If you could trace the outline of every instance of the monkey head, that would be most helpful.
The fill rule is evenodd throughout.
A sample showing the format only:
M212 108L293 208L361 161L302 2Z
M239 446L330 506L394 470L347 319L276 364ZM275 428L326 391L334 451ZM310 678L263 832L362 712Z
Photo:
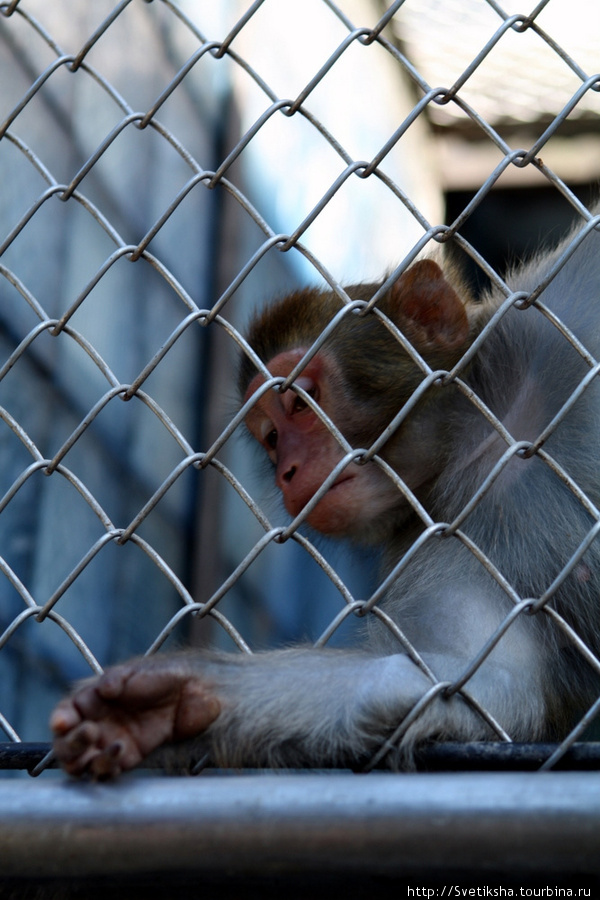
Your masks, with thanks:
M350 313L343 317L323 347L312 356L294 381L337 427L352 447L367 449L381 435L425 375L379 316ZM246 416L247 429L265 450L274 468L275 480L290 515L299 514L346 452L312 405L291 387L283 392L275 389L261 394ZM410 341L434 369L451 365L468 346L470 327L464 304L436 263L425 259L409 268L383 297L379 309ZM354 537L362 541L381 539L381 528L406 517L407 506L403 496L376 462L364 465L349 462L307 518L307 523L324 534ZM287 378L340 308L340 301L333 292L308 289L289 295L259 315L249 330L249 342L266 364L271 375ZM430 481L439 467L440 416L422 412L408 418L381 449L381 455L413 491ZM244 357L240 372L240 392L244 402L254 396L266 379ZM369 299L380 285L357 285L346 289L351 299Z

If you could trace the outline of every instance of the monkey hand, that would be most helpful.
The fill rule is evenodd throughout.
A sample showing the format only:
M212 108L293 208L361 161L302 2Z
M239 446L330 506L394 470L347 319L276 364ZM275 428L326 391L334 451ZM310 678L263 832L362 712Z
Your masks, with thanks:
M108 669L105 674L85 681L68 697L60 702L51 716L50 725L53 732L55 753L63 768L71 775L89 774L100 779L114 777L134 767L151 752L163 744L188 739L201 733L219 716L221 706L211 687L197 674L169 658L162 662L159 656L151 659L140 659Z

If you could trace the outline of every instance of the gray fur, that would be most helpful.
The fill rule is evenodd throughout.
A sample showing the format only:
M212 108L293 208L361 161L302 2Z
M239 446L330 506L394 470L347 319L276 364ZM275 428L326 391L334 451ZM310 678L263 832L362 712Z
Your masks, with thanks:
M360 764L381 745L432 683L404 654L384 626L374 625L363 654L296 649L237 661L224 657L209 664L218 692L227 698L227 708L204 737L218 763L291 765ZM509 598L456 538L430 541L393 585L383 607L395 619L439 679L452 680L459 676L512 607ZM537 598L548 587L595 521L554 473L536 458L530 460L514 459L462 527L464 531L494 563L523 598ZM520 617L466 687L516 741L561 737L575 718L599 695L598 676L544 615ZM532 440L552 418L588 371L588 367L537 309L511 310L486 342L465 379L518 439ZM451 522L506 448L481 415L456 393L445 412L452 425L446 468L427 494L427 507L436 521ZM592 232L539 298L600 358L600 236ZM596 504L600 501L598 483L600 384L592 384L544 447ZM595 652L599 652L598 601L600 590L600 544L597 539L551 602ZM405 733L402 746L386 757L392 766L401 763L415 742L435 738L462 740L490 738L494 733L462 698L437 698ZM557 258L562 248L510 274L509 282L515 290L533 290ZM409 523L392 535L387 548L387 569L391 569L416 536ZM492 293L483 300L487 318L505 298Z
M381 621L370 616L368 635L362 652L299 648L249 656L192 652L164 655L131 664L138 688L125 711L140 714L139 685L155 671L175 675L175 702L162 717L172 716L171 733L177 738L177 723L185 723L185 688L191 685L218 698L220 712L204 733L179 749L193 761L208 752L214 763L226 766L363 766L395 734L397 738L382 761L395 768L409 762L416 743L432 739L475 740L495 737L489 721L468 700L473 697L511 738L522 741L561 737L600 694L600 678L566 634L545 612L519 615L465 685L466 695L437 693L416 717L410 711L438 683L459 680L514 607L513 599L471 553L466 543L471 540L498 570L521 599L541 597L594 526L596 518L541 458L513 458L460 526L463 536L432 537L393 580L381 608L401 628L425 664L417 665ZM568 400L590 368L538 308L509 310L461 376L517 441L534 441ZM437 386L381 451L391 466L414 475L423 466L428 475L415 492L435 522L452 523L509 446L457 385ZM100 777L134 765L138 757L137 725L117 740L109 727L113 700L100 702L92 684L61 705L54 719L59 757L74 775L89 769ZM539 298L600 359L600 234L592 231ZM600 383L595 379L542 447L597 507L600 502L597 456L600 445ZM600 541L596 539L548 602L597 655L600 651L598 604L600 592ZM390 575L424 527L393 487L384 482L396 505L373 517L357 527L364 537L386 531L383 578ZM533 291L568 243L509 275L514 290ZM504 301L504 295L492 293L479 304L466 303L473 337ZM285 309L278 307L279 332L285 331ZM385 402L398 409L397 400L387 389ZM319 311L319 296L311 306L313 318ZM372 404L366 395L361 401L367 411ZM300 293L291 300L302 308ZM404 731L396 730L408 715Z

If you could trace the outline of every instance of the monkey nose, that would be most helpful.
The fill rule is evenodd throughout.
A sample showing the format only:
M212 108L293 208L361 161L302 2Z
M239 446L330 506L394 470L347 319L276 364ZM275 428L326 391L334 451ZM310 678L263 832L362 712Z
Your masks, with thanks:
M284 472L282 476L282 480L285 484L289 484L292 480L297 470L296 466L292 465Z
M280 438L277 445L277 454L276 483L279 489L285 492L290 489L292 482L300 476L303 462L301 448L297 447L297 442L286 437L286 434L280 434Z
M276 472L276 477L275 479L277 487L285 494L290 487L293 480L298 470L298 464L292 460L289 459L285 460L280 460Z

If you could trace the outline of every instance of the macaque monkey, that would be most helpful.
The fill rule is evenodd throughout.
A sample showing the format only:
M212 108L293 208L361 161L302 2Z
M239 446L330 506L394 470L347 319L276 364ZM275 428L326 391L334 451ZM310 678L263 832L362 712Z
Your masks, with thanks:
M57 756L68 773L107 777L129 770L162 744L176 744L192 764L205 755L218 766L364 766L374 760L391 767L405 766L417 744L430 740L555 739L563 736L600 695L600 666L591 656L600 652L600 539L594 539L599 506L600 386L592 368L600 357L600 233L591 229L562 267L556 265L568 242L508 275L510 289L528 294L556 269L534 306L508 302L498 287L478 301L470 299L452 268L431 259L416 261L383 292L376 311L343 315L314 354L307 352L344 305L334 291L302 290L267 308L252 324L247 340L278 382L270 386L247 355L241 361L239 380L241 402L251 401L245 425L268 456L287 511L294 518L307 508L306 523L320 533L382 547L386 596L377 603L378 615L366 615L365 645L360 651L302 647L250 655L188 651L132 660L83 683L55 709L51 720ZM385 282L348 287L349 299L368 301ZM282 392L279 385L300 364L293 384ZM313 499L327 478L330 489ZM580 343L567 339L562 322ZM343 465L351 450L363 450ZM458 364L454 377L443 377Z

